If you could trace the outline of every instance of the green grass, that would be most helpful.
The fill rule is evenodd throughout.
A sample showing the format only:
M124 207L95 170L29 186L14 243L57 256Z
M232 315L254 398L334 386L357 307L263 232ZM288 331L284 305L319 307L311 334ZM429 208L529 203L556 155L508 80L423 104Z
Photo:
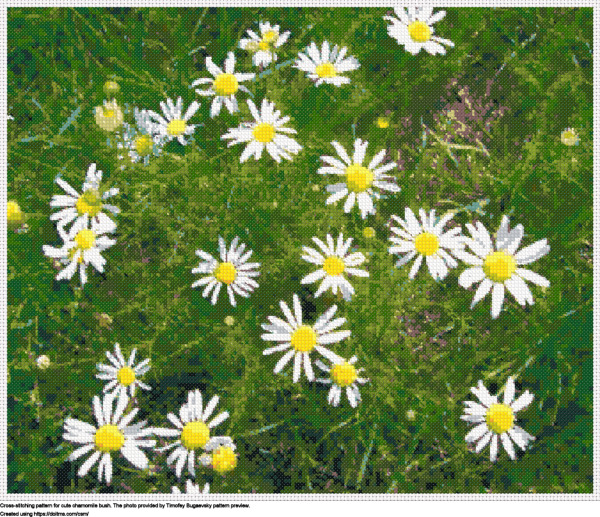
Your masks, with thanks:
M8 492L168 493L178 481L160 454L148 453L157 472L139 472L117 458L111 486L97 485L96 468L85 479L75 476L81 461L64 462L74 447L62 440L62 424L67 415L91 422L91 399L104 385L93 376L106 351L118 341L126 353L137 346L139 359L150 357L152 368L144 379L154 389L138 394L140 416L154 426L167 426L166 413L177 410L191 388L222 397L218 407L232 414L217 430L234 438L240 455L237 469L223 478L200 468L197 483L209 482L214 493L407 493L591 493L592 478L592 8L494 9L451 8L435 33L456 43L446 56L411 55L387 35L382 9L36 9L8 8L8 109L8 194L27 214L28 232L8 232ZM201 124L186 148L171 143L162 157L122 169L114 139L96 127L92 109L103 102L102 84L109 78L120 83L119 103L159 111L158 101L181 95L186 106L197 97L188 84L203 75L206 55L221 63L228 51L235 50L240 71L252 65L236 43L259 19L276 23L293 35L279 53L278 65L249 86L257 100L266 95L290 121L304 150L290 162L278 165L267 156L239 165L242 146L226 147L220 136L249 116L244 102L240 113L209 119L207 98L193 121ZM456 284L464 264L437 283L422 270L412 282L387 251L390 214L403 215L405 207L456 211L458 224L479 220L494 233L504 213L525 226L524 246L546 237L552 251L530 267L550 280L549 290L531 286L536 304L524 310L508 295L499 319L490 319L490 296L470 311L472 295ZM343 356L357 355L371 382L360 390L364 401L353 411L344 400L339 408L328 407L326 387L292 382L289 367L277 376L271 373L277 358L262 356L261 325L268 315L282 315L277 303L299 293L310 318L335 303L330 294L313 299L314 286L302 287L299 280L313 269L299 257L312 236L347 234L369 259L370 278L353 281L357 293L350 303L335 301L353 336L332 348ZM78 189L91 162L104 172L103 187L119 186L117 245L105 252L106 274L91 273L88 284L54 281L57 272L41 251L44 244L59 244L48 201L61 190L53 181L58 174ZM355 135L370 142L367 157L384 147L402 166L394 171L402 191L377 203L377 214L363 221L356 210L345 215L341 205L325 207L327 178L316 174L321 155L333 154L332 139L350 148ZM472 454L463 440L469 426L459 418L470 388L481 378L494 394L513 374L519 391L529 389L536 398L518 421L537 440L513 463L502 449L498 463L490 464L488 451ZM198 248L216 254L218 234L228 241L238 234L262 264L259 289L232 309L222 292L215 307L191 286ZM361 63L347 87L315 86L289 63L310 41L345 44ZM575 126L582 141L575 148L561 145L560 132ZM478 137L487 150L448 148L438 141L477 147ZM36 368L35 359L45 353L53 363L46 371ZM380 130L373 121L388 113L390 128ZM365 226L375 227L375 239L361 236ZM228 314L236 318L233 327L223 323Z

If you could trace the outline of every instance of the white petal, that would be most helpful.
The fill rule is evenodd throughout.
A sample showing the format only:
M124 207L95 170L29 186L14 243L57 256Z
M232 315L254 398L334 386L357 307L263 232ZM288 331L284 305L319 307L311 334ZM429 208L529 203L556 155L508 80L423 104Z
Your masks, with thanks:
M499 315L503 304L504 298L504 285L499 283L495 283L493 288L492 295L492 301L491 312L492 318L497 318Z
M478 288L472 301L471 305L471 309L488 294L493 285L494 285L492 281L487 278L485 278L481 283Z
M512 460L516 460L516 457L514 448L509 436L507 433L503 433L500 437L504 448Z
M523 265L531 263L545 255L550 251L550 247L547 244L547 239L543 239L519 251L514 257L515 260L518 265Z
M423 255L419 254L414 263L410 271L409 276L410 279L413 279L417 273L420 267L423 260Z
M312 366L309 355L306 351L303 355L304 367L305 372L308 380L312 382L313 380L314 382L314 374Z
M515 272L518 275L522 278L537 285L542 287L546 287L546 288L550 286L550 282L544 277L532 271L522 268L517 268Z
M78 471L78 476L81 477L85 476L93 466L97 462L100 457L101 453L100 451L97 451L89 457L81 466Z
M516 300L521 306L525 306L529 301L530 305L534 303L532 294L528 287L524 281L519 275L514 275L505 281L504 284L506 288L513 295Z
M498 450L498 435L494 434L492 438L490 449L490 461L495 462L497 458Z
M530 405L534 398L534 396L528 391L526 391L511 404L511 407L515 413L525 408Z
M513 400L515 392L515 384L513 378L514 377L509 377L506 384L504 394L504 404L510 406Z
M138 469L146 469L148 466L148 460L144 452L131 443L125 444L125 446L121 448L121 452L126 459Z
M294 360L293 378L293 382L295 383L299 380L301 373L302 360L303 354L301 353L296 353Z
M486 423L482 423L475 427L464 437L467 442L472 442L476 441L482 437L483 437L486 432L488 432L488 428Z
M212 398L206 406L204 412L202 416L202 420L205 421L210 417L217 405L219 400L219 397L215 395Z
M482 268L477 267L475 268L470 268L462 272L458 280L459 285L464 288L468 288L475 283L479 282L485 278L485 274Z
M295 353L294 349L290 350L280 358L276 365L274 369L274 373L276 374L278 373L284 368Z

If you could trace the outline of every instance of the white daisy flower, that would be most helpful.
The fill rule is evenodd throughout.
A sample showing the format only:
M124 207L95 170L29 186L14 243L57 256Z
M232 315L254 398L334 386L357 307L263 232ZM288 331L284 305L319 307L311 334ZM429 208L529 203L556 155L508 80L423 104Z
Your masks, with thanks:
M118 343L115 343L115 350L114 355L106 350L106 355L111 365L97 364L97 368L102 372L96 375L98 379L110 381L103 389L105 393L109 392L124 398L133 397L137 386L145 390L151 390L151 387L139 380L138 377L143 375L149 371L150 367L149 365L150 359L146 359L134 367L135 354L137 349L133 349L128 361L126 363Z
M213 78L204 78L198 79L191 84L195 86L206 84L210 85L207 90L196 89L196 93L202 96L214 96L210 112L211 119L219 114L223 103L231 114L239 110L235 94L240 90L251 95L251 92L246 88L238 83L254 79L255 73L234 73L235 61L235 57L233 52L229 52L224 64L224 71L214 64L211 57L206 57L206 68Z
M316 298L330 288L335 296L339 287L346 301L350 300L355 291L343 274L365 277L369 276L368 272L355 267L365 262L365 257L361 252L347 254L353 239L344 240L341 232L337 241L337 248L331 235L327 233L327 245L316 237L312 239L324 254L310 247L302 247L304 254L301 258L322 268L302 279L301 284L309 284L324 279L315 294Z
M216 439L205 449L207 453L201 455L200 461L203 466L207 467L211 467L217 472L222 475L234 469L237 465L237 461L238 455L235 453L236 447L233 441L230 437L220 437Z
M387 16L383 16L384 19L393 22L388 27L388 34L393 38L397 40L398 44L404 45L406 51L414 55L418 54L423 49L433 55L439 54L446 55L446 50L442 44L454 47L454 43L450 40L438 37L433 35L434 31L433 24L443 19L446 15L446 11L439 11L433 15L433 7L398 7L394 8L395 14L399 17Z
M323 41L320 52L314 41L307 47L306 54L300 52L296 61L293 67L306 72L308 77L315 81L316 86L320 86L323 83L332 84L339 87L343 84L349 84L351 79L341 74L358 69L360 65L357 59L353 56L345 58L347 47L342 47L339 51L336 44L330 52L330 45L328 41Z
M186 482L186 492L184 493L191 494L207 494L210 492L210 488L209 483L206 483L202 491L201 492L198 484L194 484L189 478ZM181 490L178 487L174 486L172 488L172 494L182 494Z
M215 306L222 285L226 285L231 306L236 306L234 294L249 298L251 292L260 285L251 277L257 277L261 273L252 270L260 267L260 263L251 263L247 262L254 251L250 250L243 253L246 245L242 244L238 247L239 237L234 238L228 251L224 239L219 236L220 263L209 254L201 250L196 250L196 255L203 260L198 267L192 269L192 273L206 274L207 276L193 283L191 287L205 286L202 296L207 299L213 289L211 303Z
M314 350L333 362L337 361L338 355L324 347L340 341L352 335L350 330L331 332L345 323L346 318L340 318L330 321L337 309L336 305L332 306L321 316L317 320L314 325L303 324L302 317L302 310L298 296L294 293L293 298L294 315L285 302L280 301L280 306L288 322L273 316L267 317L271 324L261 324L262 328L268 332L260 337L266 341L278 341L282 344L263 350L263 355L267 355L288 350L277 363L274 369L275 374L279 373L294 356L293 383L298 382L303 367L308 381L314 381L314 374L309 354Z
M104 477L108 485L111 481L112 475L112 461L111 454L118 451L132 464L139 469L146 469L148 465L148 460L141 448L155 446L156 440L143 438L152 434L152 428L145 428L146 420L133 425L129 425L140 409L136 408L126 415L122 416L128 402L126 398L119 399L113 412L114 401L116 397L112 394L105 394L102 401L98 396L93 396L93 409L97 427L82 421L70 418L65 419L63 439L82 445L71 454L68 459L72 461L88 453L94 451L91 455L81 466L78 471L78 477L85 476L100 458L98 470L98 479L101 483Z
M364 370L364 368L356 369L354 366L358 358L354 355L349 361L339 358L333 362L333 366L329 368L318 359L315 363L318 367L329 374L330 378L320 379L316 379L316 381L325 384L332 384L331 388L328 395L328 404L335 406L339 406L342 391L345 387L346 394L351 407L355 408L361 400L358 384L366 384L370 379L359 377L358 374Z
M534 305L534 300L525 280L546 288L550 285L549 281L544 277L527 269L519 267L533 262L547 254L550 250L546 239L540 240L517 252L519 246L525 230L521 224L510 230L508 217L504 215L495 239L495 247L486 228L478 221L475 226L470 224L466 225L473 238L464 240L475 255L463 250L458 250L453 253L456 257L475 267L467 269L459 276L458 283L465 289L476 283L481 282L472 301L471 308L492 290L492 299L491 312L492 318L497 318L501 310L505 295L505 287L510 292L521 306Z
M378 198L382 197L372 187L398 193L401 189L394 183L395 177L383 175L384 173L396 167L396 163L392 162L379 167L384 158L387 150L382 150L373 157L368 166L363 166L368 142L356 139L354 143L354 152L352 161L344 148L337 142L331 142L343 162L334 157L328 156L321 156L321 160L329 166L323 166L316 171L320 174L331 174L345 176L345 182L327 186L326 190L332 194L326 201L327 205L338 201L347 195L348 197L344 205L344 212L349 213L356 201L361 212L363 220L367 215L376 213L372 197Z
M123 142L118 142L117 147L127 149L132 162L136 163L141 160L147 165L151 155L157 156L161 155L164 138L160 135L160 131L152 120L147 110L140 110L135 106L134 111L137 127L124 123Z
M259 22L260 36L251 30L246 30L250 38L242 38L239 43L240 48L253 53L252 61L254 66L261 66L266 67L272 62L277 61L277 55L273 50L284 44L288 39L290 35L290 30L279 35L279 25L271 26L270 22Z
M580 140L578 135L575 129L570 127L561 132L561 142L565 145L569 146L573 146L578 144Z
M155 450L159 453L176 447L166 460L168 465L176 461L176 474L179 478L186 463L189 473L195 478L195 468L194 464L197 451L210 449L216 443L220 444L225 437L210 437L210 431L228 418L229 414L227 411L221 413L209 422L208 420L217 406L219 399L218 395L213 397L203 410L201 390L188 391L188 402L181 406L178 417L172 413L167 414L168 419L177 429L161 428L154 428L153 433L158 436L167 437L176 437L177 439L173 444Z
M62 232L59 228L59 233L64 242L62 248L57 248L47 245L43 245L43 251L46 256L58 259L67 266L56 276L56 280L71 279L78 267L82 287L87 281L86 267L90 264L99 272L103 273L106 260L101 256L101 252L117 243L115 239L111 239L101 234L106 233L106 228L92 218L91 229L87 229L89 215L85 214L75 222L68 233Z
M104 101L104 106L99 106L95 107L95 118L96 122L103 130L111 132L115 130L123 124L124 114L114 98L110 101Z
M101 210L105 209L115 215L121 212L118 207L108 204L103 201L119 193L119 188L112 188L102 193L100 189L100 182L102 178L102 171L96 169L96 164L92 162L87 171L81 195L65 181L59 177L55 181L68 195L54 195L50 202L50 207L63 209L52 214L49 219L58 222L59 231L72 221L88 217L104 228L106 232L114 232L118 226Z
M528 442L535 440L535 438L516 425L516 413L530 405L534 397L529 391L525 391L518 399L514 400L515 386L513 378L509 377L505 387L503 403L499 403L496 396L491 396L481 380L478 383L478 388L471 387L471 392L476 395L481 403L465 401L465 413L460 418L472 424L478 424L466 435L465 440L470 443L478 442L474 451L478 453L491 441L490 452L490 460L495 463L498 452L498 437L511 459L516 460L515 451L512 442L516 443L522 450L526 449Z
M257 109L253 101L248 99L247 104L256 122L244 122L237 128L232 128L220 138L233 140L228 143L228 147L241 143L249 142L239 159L241 164L254 155L256 161L262 156L262 150L266 149L273 159L280 163L282 157L288 160L292 159L289 153L297 154L303 148L294 139L280 133L296 134L296 130L281 126L290 120L290 116L280 117L280 111L275 109L275 104L263 98L260 113Z
M168 98L166 103L160 101L160 104L164 117L153 111L148 110L148 114L155 122L154 130L167 142L176 138L180 144L185 145L187 144L185 137L194 133L196 125L190 125L187 123L200 107L200 103L193 101L188 108L184 115L182 115L183 101L179 96L175 105L172 100Z
M431 276L436 280L445 278L451 268L457 267L458 263L450 254L463 249L464 245L460 227L454 228L444 233L444 226L453 218L453 212L448 213L436 222L435 210L431 210L428 216L424 209L419 210L421 222L419 222L410 208L405 207L405 220L395 215L391 216L393 220L399 223L402 228L391 226L391 230L399 237L389 237L394 245L387 250L393 254L397 253L406 254L395 263L397 267L404 265L417 256L409 274L410 279L414 278L425 258Z

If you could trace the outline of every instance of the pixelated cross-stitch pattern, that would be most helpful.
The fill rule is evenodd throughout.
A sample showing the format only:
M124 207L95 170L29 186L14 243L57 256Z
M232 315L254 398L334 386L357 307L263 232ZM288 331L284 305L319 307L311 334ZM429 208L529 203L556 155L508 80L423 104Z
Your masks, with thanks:
M300 8L12 8L8 9L7 221L8 225L7 479L9 493L148 494L588 493L592 492L592 8Z

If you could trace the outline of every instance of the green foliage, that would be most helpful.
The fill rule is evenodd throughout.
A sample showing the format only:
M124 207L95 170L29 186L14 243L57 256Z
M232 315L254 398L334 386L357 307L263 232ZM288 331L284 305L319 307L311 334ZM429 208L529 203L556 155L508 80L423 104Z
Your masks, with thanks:
M64 461L74 448L61 440L63 419L70 416L91 422L91 399L104 385L93 376L106 351L119 341L126 355L136 346L139 358L151 357L151 369L144 379L154 389L137 394L141 417L154 426L167 426L166 413L177 410L190 388L221 397L219 407L232 415L217 430L234 438L241 456L236 470L224 477L200 469L196 482L211 482L211 492L272 493L435 492L590 493L592 482L592 8L450 9L435 33L456 43L445 56L410 55L387 34L383 8L193 9L8 8L8 106L8 192L27 215L28 231L8 233L8 486L10 492L169 492L178 481L165 462L165 454L148 453L157 471L138 472L117 458L112 486L98 486L95 472L79 480L77 466ZM147 166L120 161L114 141L95 124L93 107L103 104L103 84L110 79L122 86L116 100L130 108L125 120L133 123L132 106L158 111L159 100L182 96L186 106L198 96L187 86L203 75L206 55L220 63L234 49L240 71L251 69L250 56L237 48L238 40L260 19L293 31L275 65L249 86L256 100L266 96L290 121L304 150L290 162L278 165L268 157L239 164L242 146L227 148L220 136L250 116L244 101L239 114L208 118L210 99L205 98L192 123L201 124L186 148L174 143ZM389 215L403 215L405 207L456 211L458 224L479 220L494 233L504 213L525 226L524 246L547 237L552 252L531 267L550 280L550 289L532 288L536 304L523 310L509 295L499 319L491 320L489 297L470 311L472 295L456 284L462 266L437 283L422 270L412 282L387 252ZM371 382L361 389L363 401L357 409L327 406L327 387L292 382L290 370L273 376L274 356L264 357L261 325L268 315L280 315L278 300L289 302L296 291L313 318L335 302L353 336L332 347L341 356L357 355ZM53 181L58 174L78 189L92 161L104 172L103 186L120 188L117 245L105 252L106 274L93 273L82 290L77 280L56 283L52 261L42 255L42 244L59 244L48 201L60 191ZM363 221L356 210L344 215L341 203L325 207L327 178L316 174L321 155L333 154L332 139L349 148L355 136L369 141L368 157L384 147L402 165L395 173L402 191L377 203L377 214ZM495 465L486 453L470 453L464 440L468 427L459 417L470 388L481 378L494 394L511 374L517 376L517 388L535 393L534 403L520 415L520 424L537 439L514 463L503 452ZM233 309L222 292L215 308L191 286L198 248L216 254L218 234L229 240L239 234L261 264L260 288ZM327 294L317 299L299 281L312 269L299 256L312 237L344 231L369 258L370 279L355 279L356 294L348 304ZM347 46L362 64L345 87L315 86L290 63L307 44L326 40ZM576 147L561 145L560 131L575 126L582 141ZM44 353L53 362L47 370L38 369L34 360ZM381 130L374 120L388 114L391 127ZM362 237L365 226L375 227L375 239ZM223 322L229 314L236 319L231 327Z

